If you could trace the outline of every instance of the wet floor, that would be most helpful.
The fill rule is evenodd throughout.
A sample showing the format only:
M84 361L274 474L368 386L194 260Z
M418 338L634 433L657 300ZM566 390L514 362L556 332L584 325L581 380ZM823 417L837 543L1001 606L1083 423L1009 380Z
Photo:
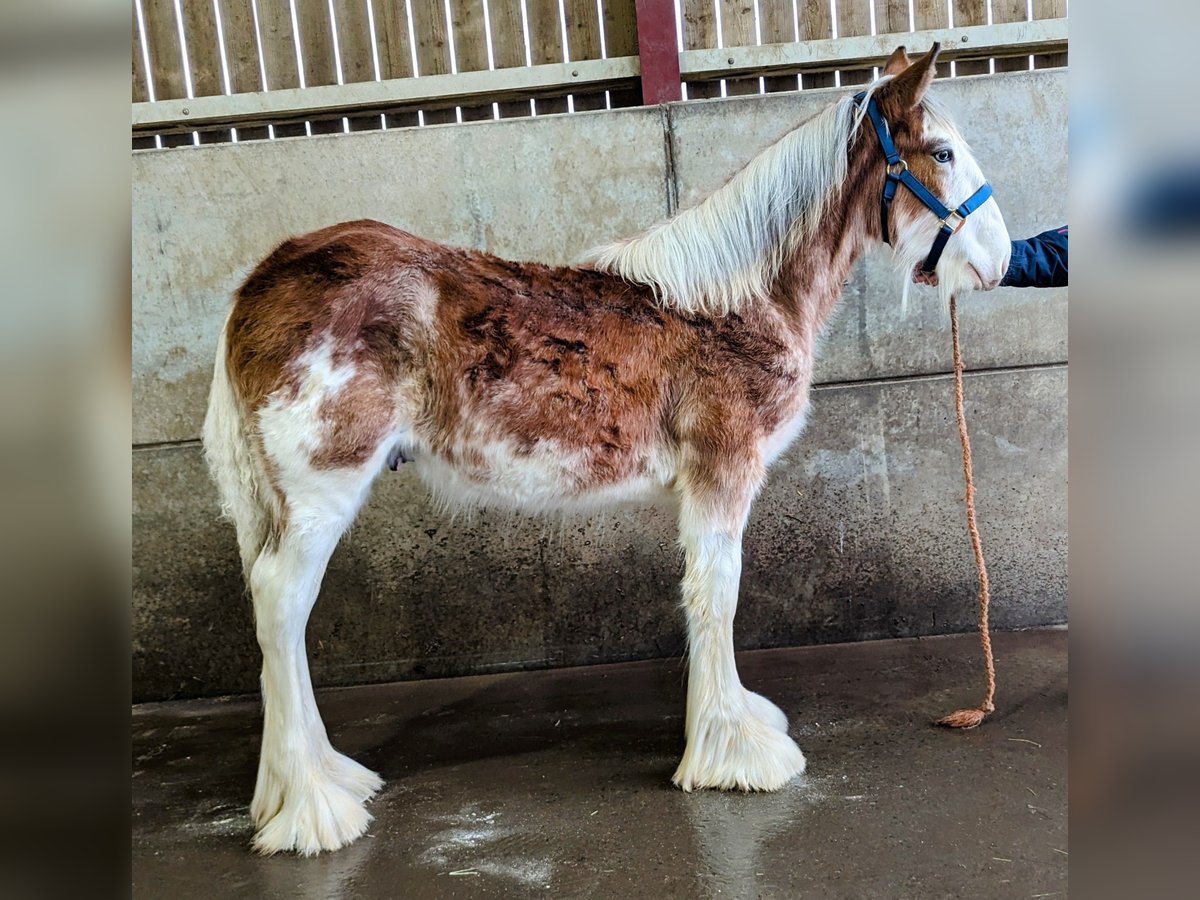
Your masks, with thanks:
M681 793L668 782L682 749L683 663L677 660L337 689L317 696L334 746L377 770L388 783L369 808L376 818L367 836L345 850L311 859L252 856L247 805L253 787L260 720L256 698L143 705L133 713L133 888L137 897L395 898L400 897L1066 897L1067 888L1067 633L1046 631L994 635L999 684L997 713L975 732L952 732L929 726L930 719L978 699L978 640L969 636L752 652L738 655L744 683L781 705L808 760L808 774L777 794Z

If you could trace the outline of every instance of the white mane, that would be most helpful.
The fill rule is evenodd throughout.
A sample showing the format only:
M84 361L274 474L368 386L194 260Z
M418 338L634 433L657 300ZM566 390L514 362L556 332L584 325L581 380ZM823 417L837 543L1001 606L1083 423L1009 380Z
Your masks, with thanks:
M651 287L662 304L686 312L719 315L735 312L747 301L765 297L789 252L816 229L829 202L839 193L846 176L848 146L863 115L848 97L811 118L758 155L722 187L697 204L637 236L594 249L585 258L586 264Z

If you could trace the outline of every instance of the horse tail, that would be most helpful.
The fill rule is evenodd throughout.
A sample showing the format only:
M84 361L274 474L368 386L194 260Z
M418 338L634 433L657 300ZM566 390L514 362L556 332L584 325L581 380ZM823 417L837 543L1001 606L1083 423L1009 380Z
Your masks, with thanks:
M251 570L274 528L276 518L274 496L262 462L250 440L255 431L229 377L226 339L229 326L228 320L221 330L214 367L214 374L202 436L205 455L209 469L219 491L222 516L233 522L236 528L244 576L248 585Z

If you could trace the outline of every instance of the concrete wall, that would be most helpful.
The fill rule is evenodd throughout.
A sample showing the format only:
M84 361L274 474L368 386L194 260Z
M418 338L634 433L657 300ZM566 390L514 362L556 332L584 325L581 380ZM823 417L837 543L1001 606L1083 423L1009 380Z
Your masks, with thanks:
M521 258L566 261L593 244L639 230L716 187L760 149L840 94L834 90L599 113L134 154L134 364L134 693L146 699L255 689L259 663L249 604L242 591L232 528L219 520L198 441L217 333L237 282L280 239L338 221L371 216L438 240ZM948 320L931 292L913 288L906 308L883 253L860 262L823 350L808 431L776 467L749 525L737 640L745 648L959 631L973 627L975 578L961 507L961 466L953 417ZM675 607L679 566L671 523L662 513L633 511L553 524L485 514L456 522L437 514L409 472L382 475L368 506L335 555L308 633L316 682L334 684L679 654L683 635ZM1066 292L1002 289L960 304L981 524L993 582L993 623L1003 629L1062 622L1066 617ZM945 81L935 87L971 140L1015 238L1066 222L1066 74L1053 71Z

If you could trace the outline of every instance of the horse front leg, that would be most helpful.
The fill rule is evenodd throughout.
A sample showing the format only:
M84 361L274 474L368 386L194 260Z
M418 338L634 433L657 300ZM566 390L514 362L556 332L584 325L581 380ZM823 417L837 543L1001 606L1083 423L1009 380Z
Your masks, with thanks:
M685 791L707 788L772 791L779 788L805 769L805 757L787 733L787 719L781 710L767 699L744 688L737 671L732 638L741 569L741 539L758 478L749 484L743 473L696 472L694 468L681 487L680 539L685 556L682 602L688 627L688 681L685 731L687 748L672 781Z

